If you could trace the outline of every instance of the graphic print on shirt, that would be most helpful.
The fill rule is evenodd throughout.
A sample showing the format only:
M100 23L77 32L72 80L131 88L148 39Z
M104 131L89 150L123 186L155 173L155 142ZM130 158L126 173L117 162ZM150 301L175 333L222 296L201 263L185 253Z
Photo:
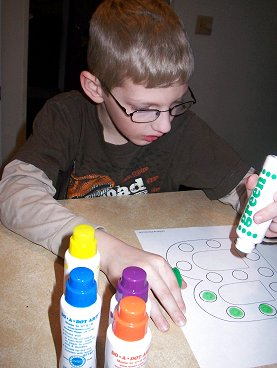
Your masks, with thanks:
M72 173L70 177L66 198L68 199L83 198L91 198L103 196L113 196L134 195L152 193L160 191L159 182L159 176L150 176L149 167L143 167L133 171L122 179L120 183L116 183L112 178L107 175L95 174L90 174L79 177Z

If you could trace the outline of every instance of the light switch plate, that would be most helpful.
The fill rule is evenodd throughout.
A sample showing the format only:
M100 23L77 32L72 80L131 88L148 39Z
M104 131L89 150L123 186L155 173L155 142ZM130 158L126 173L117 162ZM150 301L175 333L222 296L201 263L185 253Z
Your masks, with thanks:
M213 18L212 16L206 16L198 15L197 18L195 33L198 34L207 35L211 35L212 30Z

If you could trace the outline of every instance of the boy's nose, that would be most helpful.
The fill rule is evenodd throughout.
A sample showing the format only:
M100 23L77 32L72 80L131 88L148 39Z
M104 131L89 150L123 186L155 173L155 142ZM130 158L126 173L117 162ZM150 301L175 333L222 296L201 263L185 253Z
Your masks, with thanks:
M171 129L171 117L168 111L164 111L166 112L161 112L160 116L153 122L152 123L152 128L156 131L164 134L169 132Z

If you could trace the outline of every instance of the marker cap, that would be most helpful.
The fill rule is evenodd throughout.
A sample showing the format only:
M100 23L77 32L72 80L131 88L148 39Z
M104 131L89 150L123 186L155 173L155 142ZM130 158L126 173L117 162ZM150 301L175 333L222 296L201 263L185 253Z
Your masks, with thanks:
M70 272L70 275L66 283L65 294L65 298L66 302L72 306L82 308L87 307L95 303L97 299L97 284L95 280L93 271L85 267L77 267Z
M137 341L143 339L147 332L148 322L148 316L146 312L146 305L144 301L140 298L136 296L126 296L119 302L119 306L116 310L114 314L114 319L112 327L114 334L119 338L125 341Z
M173 267L172 270L175 275L176 278L179 286L180 288L182 287L182 283L183 281L182 276L178 268L177 267Z
M236 244L236 248L243 253L249 254L250 253L255 249L255 243L249 241L249 240L242 238L237 238Z
M142 268L134 266L130 266L123 270L121 279L118 280L116 295L115 296L117 301L120 301L123 297L132 295L137 296L141 298L147 303L148 297L148 293L149 285L147 281L147 274Z
M90 258L96 255L97 251L97 241L95 237L95 231L93 227L89 225L85 224L80 224L75 227L72 235L70 239L69 251L72 256L77 258L84 259Z

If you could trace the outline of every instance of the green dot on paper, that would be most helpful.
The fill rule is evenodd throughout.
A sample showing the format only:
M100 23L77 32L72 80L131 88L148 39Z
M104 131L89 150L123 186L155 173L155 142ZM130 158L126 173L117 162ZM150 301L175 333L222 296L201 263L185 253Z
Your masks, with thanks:
M277 177L277 175L276 174L272 174L272 178L274 181Z
M276 309L272 306L268 304L264 303L263 303L259 305L259 308L260 312L266 315L271 316L276 314Z
M205 301L208 302L213 302L217 300L217 296L214 292L210 291L202 291L200 294L200 298Z
M237 307L230 307L227 309L227 313L228 313L230 317L237 319L240 319L244 317L245 315L245 313L241 308Z
M266 174L267 177L270 177L271 176L271 172L267 171Z

